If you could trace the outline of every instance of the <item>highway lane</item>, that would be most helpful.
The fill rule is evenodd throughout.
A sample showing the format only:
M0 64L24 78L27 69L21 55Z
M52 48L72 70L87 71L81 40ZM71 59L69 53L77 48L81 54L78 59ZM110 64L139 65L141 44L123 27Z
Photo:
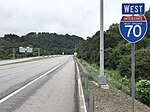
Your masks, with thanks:
M61 63L69 59L71 57L69 56L64 56L60 57L52 58L49 59L37 61L29 62L22 63L9 65L1 66L0 67L0 97L6 96L4 95L7 94L12 91L16 89L26 83L33 79L39 75L42 75L40 74L44 73L60 63Z
M68 63L64 66L52 76L49 80L28 99L21 107L17 108L14 112L74 112L75 106L75 102L74 104L75 98L74 99L75 85L75 68L73 58L71 58Z

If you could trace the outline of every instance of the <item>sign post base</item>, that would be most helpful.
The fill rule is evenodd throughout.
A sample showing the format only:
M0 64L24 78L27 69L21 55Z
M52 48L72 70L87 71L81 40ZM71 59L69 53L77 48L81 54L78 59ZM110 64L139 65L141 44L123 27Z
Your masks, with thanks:
M99 76L98 79L98 83L102 89L109 89L109 84L108 86L106 76Z
M99 76L98 79L98 84L101 85L106 85L107 84L106 77L107 76Z
M103 89L109 89L109 85L107 84L105 85L104 85L99 86Z

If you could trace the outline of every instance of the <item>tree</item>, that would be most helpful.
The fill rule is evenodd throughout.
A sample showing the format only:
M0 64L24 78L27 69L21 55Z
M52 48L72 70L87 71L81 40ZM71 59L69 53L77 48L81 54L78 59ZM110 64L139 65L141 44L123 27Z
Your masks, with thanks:
M12 49L15 48L24 47L41 48L41 55L47 55L56 53L57 54L62 54L63 51L65 51L65 54L73 54L75 51L75 46L77 47L80 43L84 42L84 39L80 37L73 35L68 35L70 34L65 35L53 33L43 32L40 33L32 32L26 35L22 36L21 37L14 34L6 34L4 37L0 38L0 58L3 59L5 58L6 59L12 58ZM24 54L20 53L16 50L17 54L16 57L19 58ZM36 53L31 53L26 56L37 56Z

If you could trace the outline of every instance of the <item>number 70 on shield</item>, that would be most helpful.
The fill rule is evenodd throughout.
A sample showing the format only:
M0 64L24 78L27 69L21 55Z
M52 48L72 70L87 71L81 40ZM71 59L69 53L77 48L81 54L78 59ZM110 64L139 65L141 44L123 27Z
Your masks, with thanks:
M132 35L135 37L140 37L142 33L142 27L139 25L138 24L134 25L127 25L129 24L125 25L125 28L128 28L127 37L131 37L129 36Z

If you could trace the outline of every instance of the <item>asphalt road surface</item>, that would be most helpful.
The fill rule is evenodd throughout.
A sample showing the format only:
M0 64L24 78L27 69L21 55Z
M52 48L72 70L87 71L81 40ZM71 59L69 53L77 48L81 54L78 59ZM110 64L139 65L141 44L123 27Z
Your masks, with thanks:
M39 76L40 76L48 71L61 64L62 63L67 62L64 64L57 70L52 73L48 74L45 76L40 80L28 87L22 91L16 94L9 99L5 101L0 103L0 112L13 112L11 111L18 112L74 112L75 107L74 100L74 95L75 89L74 91L75 81L75 69L74 62L72 56L64 56L60 57L52 58L49 59L31 62L0 66L0 97L1 99L10 93L21 87ZM27 99L23 97L27 97L26 95L28 95L28 97L28 99ZM24 93L30 93L30 98L29 95ZM38 87L40 87L38 89L34 89ZM19 106L14 106L17 105L20 104ZM36 90L36 92L32 92L35 91Z

